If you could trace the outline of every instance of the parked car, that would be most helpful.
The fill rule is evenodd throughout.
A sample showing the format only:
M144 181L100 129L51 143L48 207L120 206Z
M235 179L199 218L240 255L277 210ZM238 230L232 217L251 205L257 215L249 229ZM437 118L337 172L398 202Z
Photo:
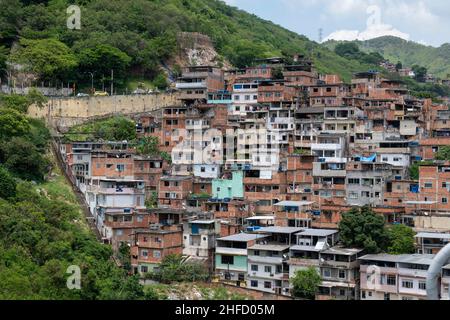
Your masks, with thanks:
M94 94L94 96L109 96L109 94L107 92L103 91L96 91Z

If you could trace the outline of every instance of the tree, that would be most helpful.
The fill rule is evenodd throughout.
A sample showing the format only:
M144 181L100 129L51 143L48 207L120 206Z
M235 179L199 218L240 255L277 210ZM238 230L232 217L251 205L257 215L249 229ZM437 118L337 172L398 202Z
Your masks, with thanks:
M140 139L137 146L137 150L140 155L152 156L156 156L160 154L159 145L159 140L158 138L153 136L148 136L150 137L144 137Z
M315 299L315 296L318 291L319 286L322 282L321 277L317 271L314 267L308 267L310 268L298 270L295 274L291 281L293 288L293 296L299 298L309 299L311 300Z
M403 254L410 254L415 252L415 243L414 239L415 233L412 228L404 225L398 224L400 225L395 225L391 227L387 230L389 241L388 253L396 255Z
M158 269L152 276L157 280L164 283L179 282L183 282L202 281L206 281L209 277L209 272L202 264L198 263L184 263L182 255L169 255L164 257Z
M48 101L46 97L42 95L39 91L34 88L32 88L27 95L19 95L15 94L7 95L0 95L0 105L6 108L14 109L22 113L27 113L28 109L32 104L36 104L39 108L43 108L45 103Z
M339 225L341 242L346 246L353 247L364 248L369 253L377 253L385 249L387 245L388 239L384 226L385 226L385 221L383 216L375 214L371 208L366 206L362 208L354 208L342 215L342 219Z
M0 146L0 152L2 156L2 161L4 161L4 166L11 172L22 179L27 180L42 181L46 173L49 162L36 147L36 146L27 140L21 137L15 137Z
M0 46L0 77L2 77L6 72L7 67L6 63L8 58L8 51L4 46Z
M427 73L427 68L418 65L414 65L412 68L413 72L414 72L416 81L421 82L425 82Z
M12 54L12 60L18 63L25 64L29 70L37 74L40 78L47 79L65 79L69 73L74 70L78 63L75 55L71 51L69 47L56 39L41 39L35 40L25 39L21 38L20 42L21 48Z
M15 197L16 193L16 182L15 180L9 172L4 168L0 166L0 198L7 199Z
M266 55L267 49L264 45L260 44L247 40L240 39L234 46L226 49L228 53L231 63L235 66L239 68L243 68L252 64L256 59L260 58L264 58Z
M435 157L436 160L446 161L450 161L450 146L442 146L444 147L440 147Z
M100 44L92 48L83 48L77 54L79 62L79 68L80 74L85 74L88 72L94 72L98 75L102 75L108 78L110 74L113 69L115 81L125 78L127 69L132 60L126 53L117 48L110 45Z
M130 272L131 270L131 256L129 244L122 242L119 247L118 254L118 258L121 263L123 268L127 271Z
M396 71L398 71L402 69L403 69L403 65L401 61L398 61L396 65Z
M136 137L136 130L135 123L131 120L122 116L114 117L101 122L96 122L94 125L94 130L96 133L97 137L105 140L116 141L133 141Z
M165 89L168 87L168 83L166 77L163 73L161 73L157 75L153 81L153 84L156 88L161 89Z
M345 43L340 43L336 45L335 50L334 48L335 53L341 56L353 59L359 54L360 54L360 50L357 44L353 42L343 42Z
M17 111L12 109L6 108L0 108L0 141L6 141L16 136L22 136L29 132L30 128L29 122L25 116Z

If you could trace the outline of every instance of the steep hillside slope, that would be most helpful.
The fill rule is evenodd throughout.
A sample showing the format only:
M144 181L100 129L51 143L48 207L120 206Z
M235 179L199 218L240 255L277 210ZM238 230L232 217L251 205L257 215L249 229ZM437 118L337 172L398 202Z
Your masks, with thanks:
M379 53L394 63L400 61L406 66L410 67L416 64L425 67L433 74L440 77L446 77L450 72L450 44L445 44L438 48L427 46L414 42L401 39L396 37L388 36L373 39L366 41L354 41L362 50L368 52L374 51ZM332 50L333 50L338 42L334 41L324 42L324 46Z
M219 54L218 60L226 60L238 67L248 65L256 58L285 55L290 56L296 52L312 57L320 72L337 73L348 80L353 72L369 69L373 67L343 58L307 38L245 12L229 6L217 0L79 0L75 2L81 6L81 30L71 30L66 27L67 6L74 1L65 0L35 1L1 0L3 9L0 13L0 44L10 49L13 43L20 43L21 47L13 50L10 57L14 61L28 65L44 79L75 80L89 83L90 77L88 73L93 71L107 79L110 69L114 67L116 80L125 79L131 72L144 78L155 79L161 72L161 66L177 54L177 37L180 32L198 32L209 36ZM52 61L58 61L56 68L47 68ZM60 43L48 39L57 39ZM40 54L45 58L39 60Z

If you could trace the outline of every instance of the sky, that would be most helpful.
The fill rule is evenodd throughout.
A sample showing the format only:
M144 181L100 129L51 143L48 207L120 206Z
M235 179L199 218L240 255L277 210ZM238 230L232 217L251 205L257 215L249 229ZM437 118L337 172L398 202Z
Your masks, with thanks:
M390 35L436 47L450 42L450 1L446 0L224 0L225 2L296 32L302 34L315 41L319 41L319 29L322 29L322 40L334 39L339 40L365 40L385 35Z

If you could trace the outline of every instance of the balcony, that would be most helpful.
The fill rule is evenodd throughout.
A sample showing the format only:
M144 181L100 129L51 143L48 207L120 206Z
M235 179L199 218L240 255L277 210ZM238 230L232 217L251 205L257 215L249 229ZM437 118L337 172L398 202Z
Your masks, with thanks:
M313 176L324 177L346 177L346 171L345 166L344 164L322 163L314 163L313 172ZM333 168L333 165L336 165L336 168Z
M327 144L313 143L311 144L311 148L314 152L314 150L320 151L323 150L330 151L334 151L341 150L342 148L341 144L333 144L331 143Z

